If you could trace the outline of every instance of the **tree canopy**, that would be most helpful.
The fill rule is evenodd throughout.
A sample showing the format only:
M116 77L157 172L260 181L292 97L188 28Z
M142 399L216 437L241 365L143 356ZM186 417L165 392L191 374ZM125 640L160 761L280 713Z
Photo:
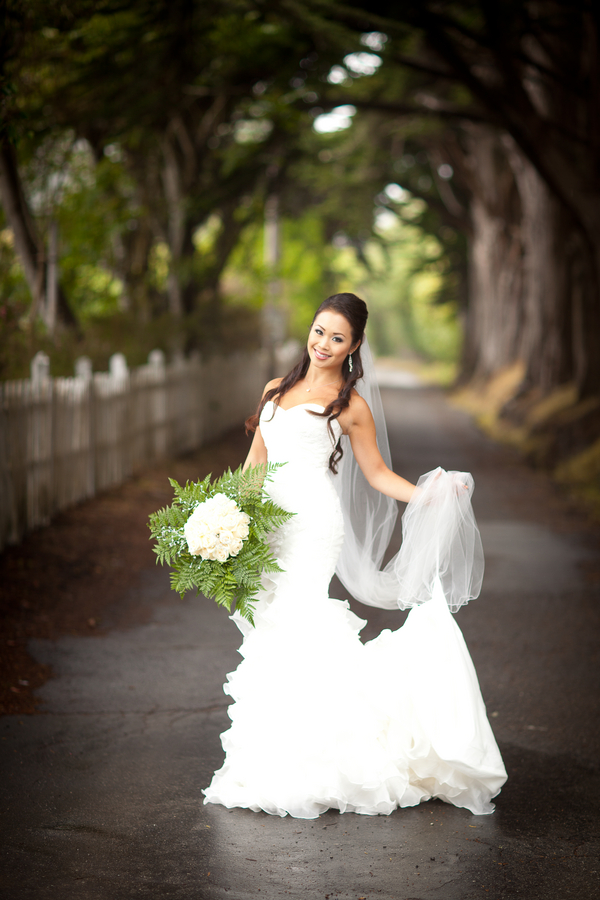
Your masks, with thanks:
M253 247L255 264L266 198L277 195L287 241L297 241L303 221L326 285L336 283L328 246L349 247L365 271L374 274L371 244L378 241L385 258L390 249L377 224L384 212L434 238L436 251L425 265L438 267L437 299L452 301L464 322L463 378L486 378L512 363L523 365L522 396L539 396L571 383L581 399L600 393L600 213L598 173L598 10L589 0L504 0L443 3L432 0L350 0L344 4L325 0L107 0L69 3L6 0L0 52L3 125L0 146L0 184L5 217L11 228L35 308L47 311L51 223L57 222L63 245L57 313L67 325L86 317L94 294L124 310L137 322L194 321L194 334L215 333L223 319L223 276Z

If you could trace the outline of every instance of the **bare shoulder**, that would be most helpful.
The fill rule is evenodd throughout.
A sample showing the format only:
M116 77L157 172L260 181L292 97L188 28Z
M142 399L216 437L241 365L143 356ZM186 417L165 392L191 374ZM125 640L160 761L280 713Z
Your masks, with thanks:
M342 413L339 418L340 423L346 435L354 426L361 426L372 422L372 414L368 403L360 396L356 390L353 390L350 399L349 405Z
M263 391L263 396L269 391L278 387L284 378L280 377L271 380L267 383Z
M353 390L350 399L350 404L347 410L351 413L351 417L354 422L359 423L372 420L372 413L367 401L355 390Z

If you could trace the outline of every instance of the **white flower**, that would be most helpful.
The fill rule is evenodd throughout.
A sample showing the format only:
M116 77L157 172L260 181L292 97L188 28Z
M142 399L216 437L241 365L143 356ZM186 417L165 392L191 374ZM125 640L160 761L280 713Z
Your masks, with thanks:
M231 548L235 540L230 530L222 530L219 535L219 541L221 545L227 548Z
M204 559L217 560L224 563L230 556L236 556L242 548L243 542L248 536L250 517L241 511L235 502L222 493L218 493L197 506L184 526L184 534L191 554L200 556Z
M192 514L184 526L184 533L190 552L194 555L199 555L206 539L210 533L207 522L202 518L200 505Z
M230 555L228 550L226 547L220 546L215 553L213 558L220 562L225 562Z
M232 529L232 533L235 538L240 540L244 540L248 537L249 533L249 516L244 514L247 520L246 522L241 522Z
M218 536L211 532L204 536L200 543L202 547L206 553L211 553L215 552L219 544Z
M234 511L238 509L237 504L223 493L217 493L207 502L221 511Z
M227 513L221 518L220 522L221 528L230 531L232 531L235 527L238 521L238 517L233 513Z

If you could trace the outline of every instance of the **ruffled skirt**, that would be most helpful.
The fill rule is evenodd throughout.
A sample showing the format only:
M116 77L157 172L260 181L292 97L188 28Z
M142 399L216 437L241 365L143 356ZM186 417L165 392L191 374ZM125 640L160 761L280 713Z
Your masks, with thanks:
M244 658L223 689L236 701L228 708L233 725L221 736L227 759L205 792L205 802L312 819L330 808L368 815L384 814L435 797L480 815L493 812L492 800L506 780L506 772L487 718L474 667L461 633L449 611L439 583L432 600L412 610L402 628L362 645L358 634L365 623L351 612L347 602L295 592L286 576L275 576L258 605L254 629L238 619L245 636L240 652Z

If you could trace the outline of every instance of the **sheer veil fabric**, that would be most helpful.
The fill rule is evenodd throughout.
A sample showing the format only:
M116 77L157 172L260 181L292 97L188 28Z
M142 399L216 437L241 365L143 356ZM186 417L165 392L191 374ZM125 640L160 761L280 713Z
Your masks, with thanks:
M439 468L420 477L415 492L402 517L403 540L401 548L382 570L381 564L392 535L397 516L397 503L370 486L355 460L348 436L341 437L344 454L333 480L341 503L345 530L344 542L335 573L349 592L364 604L387 609L404 609L419 605L430 599L439 580L449 607L453 612L479 595L484 572L484 560L480 535L471 506L474 483L471 474L463 472L447 472ZM368 404L374 417L379 450L387 466L392 469L386 423L371 350L365 338L361 347L364 375L355 388Z

